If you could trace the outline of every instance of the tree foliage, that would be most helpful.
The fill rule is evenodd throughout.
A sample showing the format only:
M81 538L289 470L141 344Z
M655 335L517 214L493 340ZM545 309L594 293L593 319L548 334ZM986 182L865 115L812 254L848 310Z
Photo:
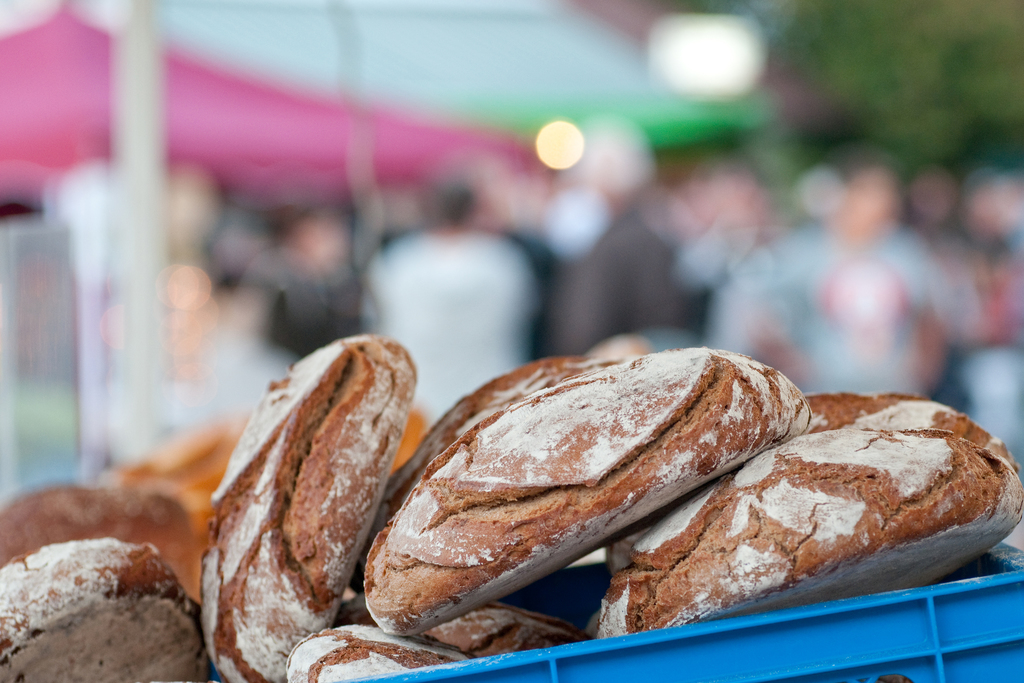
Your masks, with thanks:
M741 12L755 16L766 28L774 50L813 79L852 114L863 136L891 150L912 166L933 162L954 164L994 149L1024 146L1024 0L694 0L685 4L693 9Z
M857 119L865 134L915 165L930 162L955 163L988 147L1024 144L1024 0L791 0L781 49L831 91Z

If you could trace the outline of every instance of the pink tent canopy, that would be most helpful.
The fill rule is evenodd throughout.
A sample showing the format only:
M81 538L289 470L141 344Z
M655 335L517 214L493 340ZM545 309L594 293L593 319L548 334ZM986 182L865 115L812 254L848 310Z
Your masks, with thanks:
M229 188L257 194L339 196L347 192L346 158L355 119L353 107L340 100L289 91L205 65L172 50L166 56L166 102L168 155L171 161L200 164ZM110 35L83 23L67 10L61 10L45 23L0 39L0 191L14 183L35 183L87 159L109 157L111 108ZM497 155L518 164L528 163L525 148L513 137L495 132L439 123L374 105L365 114L371 123L375 179L382 184L417 182L454 158L478 155Z

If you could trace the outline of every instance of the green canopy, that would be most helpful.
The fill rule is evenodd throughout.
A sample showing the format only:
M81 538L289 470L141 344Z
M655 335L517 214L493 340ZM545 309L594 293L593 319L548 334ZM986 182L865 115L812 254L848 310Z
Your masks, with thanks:
M165 0L160 4L163 30L169 42L223 63L315 90L343 91L376 101L389 101L442 115L502 126L529 135L556 117L582 122L595 115L616 115L629 119L645 131L654 147L682 146L757 128L769 117L770 109L763 97L723 103L698 102L679 97L650 75L644 48L594 18L561 1L545 0Z

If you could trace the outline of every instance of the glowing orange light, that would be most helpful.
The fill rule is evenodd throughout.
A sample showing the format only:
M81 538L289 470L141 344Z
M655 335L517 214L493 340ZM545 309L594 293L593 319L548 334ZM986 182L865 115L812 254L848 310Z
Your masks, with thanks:
M553 121L542 128L538 133L536 139L536 149L539 159L547 166L553 169L560 170L569 168L576 164L582 157L584 149L584 137L581 131L572 123L565 121Z

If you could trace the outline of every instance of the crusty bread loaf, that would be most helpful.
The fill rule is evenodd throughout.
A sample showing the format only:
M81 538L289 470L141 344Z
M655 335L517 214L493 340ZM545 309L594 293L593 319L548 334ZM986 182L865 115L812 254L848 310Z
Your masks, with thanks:
M946 431L928 430L897 432L842 429L805 435L754 457L739 470L706 487L634 545L631 565L614 576L602 606L598 635L605 637L716 618L928 584L976 557L1005 537L1020 519L1024 494L1019 478L1002 458Z
M570 379L534 394L474 426L434 461L397 515L376 539L369 555L365 581L368 608L376 621L386 632L406 634L421 632L503 596L601 546L606 539L653 514L691 490L733 468L757 452L804 432L810 413L800 391L780 373L744 356L705 349L681 349L654 354Z
M13 501L0 511L0 565L12 558L54 543L108 537L131 543L153 543L191 597L198 600L201 553L206 542L195 537L186 511L175 500L160 494L128 489L90 488L67 486L29 493Z
M47 682L76 683L121 683L138 680L207 678L207 665L198 618L198 606L189 599L171 571L152 546L131 544L107 538L53 544L14 559L0 569L0 681L7 683Z
M471 657L481 657L551 647L591 639L587 634L569 623L557 618L495 602L473 610L455 619L428 630L425 634L458 649Z
M352 599L344 601L341 605L339 609L332 627L340 627L352 625L377 626L366 607L365 594L359 592Z
M630 564L633 544L646 533L649 527L647 527L619 539L605 547L605 563L610 573L613 575Z
M955 435L981 446L1006 459L1017 472L1021 469L1002 441L991 435L966 415L948 406L914 395L894 393L860 394L842 392L814 394L806 396L813 413L808 433L844 428L885 430L938 429L951 431Z
M413 669L465 660L466 656L456 649L428 638L389 636L376 627L354 625L321 631L302 640L294 649L287 661L288 683L326 683L402 672Z
M250 415L232 415L219 417L205 424L179 431L145 455L140 462L120 466L104 473L103 480L114 486L151 491L175 498L188 513L195 536L202 539L205 548L209 522L212 515L211 495L221 482L228 463Z
M380 501L414 389L415 371L405 349L387 338L368 335L339 340L317 351L293 366L286 380L274 384L255 411L231 459L222 484L214 494L215 516L211 525L210 546L203 560L203 623L207 645L222 677L229 683L284 682L288 654L300 639L331 625Z
M619 362L580 357L552 357L538 360L522 366L489 382L459 401L431 427L409 460L389 478L384 501L378 513L373 532L375 536L398 510L433 458L443 452L469 429L499 411L535 392L549 387L566 378L609 366Z

